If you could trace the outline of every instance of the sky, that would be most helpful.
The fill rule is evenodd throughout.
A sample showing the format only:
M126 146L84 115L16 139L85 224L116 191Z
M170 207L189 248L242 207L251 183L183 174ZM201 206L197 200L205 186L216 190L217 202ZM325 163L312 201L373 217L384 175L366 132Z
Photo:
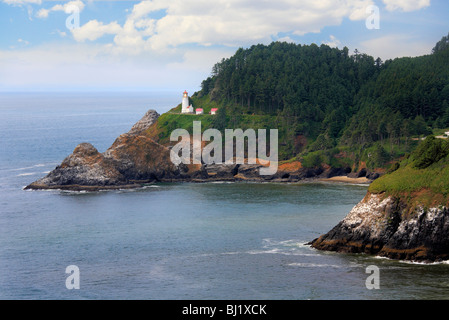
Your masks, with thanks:
M299 44L324 44L341 49L346 46L352 52L356 50L384 60L407 56L429 55L436 42L449 33L449 0L214 0L160 0L138 1L78 0L63 1L45 0L0 0L0 91L137 91L141 92L162 91L185 91L194 92L200 90L202 81L210 75L214 64L233 55L238 48L247 48L256 44L268 44L274 41L284 41Z

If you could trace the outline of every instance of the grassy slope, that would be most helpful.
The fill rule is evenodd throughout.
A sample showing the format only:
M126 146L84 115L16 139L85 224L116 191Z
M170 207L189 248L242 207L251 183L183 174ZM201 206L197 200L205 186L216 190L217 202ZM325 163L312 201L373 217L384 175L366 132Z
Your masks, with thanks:
M351 167L353 171L357 171L363 168L379 171L390 166L390 160L386 159L385 163L381 164L373 164L369 157L374 147L364 148L357 147L339 146L333 149L310 152L305 151L308 145L314 141L309 137L287 130L284 124L285 120L273 115L241 114L233 114L234 106L230 105L222 106L214 101L210 101L209 95L200 98L196 97L190 98L195 108L204 108L205 115L186 115L180 114L181 110L181 104L166 113L162 114L155 125L150 128L147 132L148 135L159 143L166 145L170 144L170 135L172 131L178 128L187 129L192 135L193 121L201 121L202 131L213 127L213 121L215 116L209 114L210 108L217 108L226 107L227 111L227 128L256 129L279 129L279 160L285 162L300 161L304 167L317 167L321 165L335 167ZM393 153L396 159L404 152L403 147L393 146ZM292 148L296 148L298 155L292 159L289 155L291 152ZM383 144L384 148L390 150L390 146L387 140ZM408 143L410 148L415 147L412 141Z
M416 163L426 154L426 150L431 147L431 143L427 149L423 143L423 147L419 147L411 155L400 163L398 169L374 181L370 186L369 191L373 193L384 193L387 195L397 196L407 200L408 204L420 204L426 206L435 206L442 205L449 206L449 156L444 148L440 157L440 159L437 155L434 162L424 168L417 167ZM441 142L443 147L449 145L449 141ZM438 139L434 141L437 143Z
M201 127L202 131L213 127L213 121L216 116L209 114L211 108L220 108L224 107L228 110L234 110L233 106L229 105L225 106L220 105L216 102L210 101L209 96L198 98L190 98L194 108L203 108L205 115L191 115L181 114L181 104L167 112L161 115L156 124L151 127L147 132L150 137L162 144L169 144L170 135L173 130L180 128L185 129L192 135L194 121L201 121ZM275 116L269 115L237 114L227 111L227 128L242 129L242 130L253 129L257 131L257 129L277 129L280 127ZM279 130L279 141L283 141L287 139L284 131ZM281 142L279 149L281 159L283 158L284 146Z

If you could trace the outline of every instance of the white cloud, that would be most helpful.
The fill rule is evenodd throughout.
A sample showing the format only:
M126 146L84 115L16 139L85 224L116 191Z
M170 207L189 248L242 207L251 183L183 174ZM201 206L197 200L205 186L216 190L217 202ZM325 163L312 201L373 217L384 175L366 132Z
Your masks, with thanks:
M85 7L84 3L80 0L72 0L74 1L69 1L63 4L64 5L58 4L55 5L49 9L47 9L43 8L38 11L36 15L39 18L43 18L41 19L47 18L50 12L62 11L66 13L67 14L73 13L75 9L75 7L78 8L79 12L81 12L84 8Z
M40 9L36 14L36 17L43 19L48 17L50 11L49 9L45 9L44 8Z
M15 5L30 4L41 4L42 2L42 0L3 0L3 2L11 5Z
M23 45L28 45L29 43L29 41L21 39L20 37L17 41L20 43L25 44Z
M331 35L330 34L330 39L329 41L325 41L322 43L331 47L338 47L342 44L341 43L335 36Z
M372 39L362 42L360 47L358 49L363 52L365 52L374 57L379 57L384 60L388 59L392 59L400 57L414 57L429 54L433 44L432 40L429 40L428 43L414 39L412 35L408 34L394 34Z
M270 42L272 37L282 32L286 33L290 32L297 35L302 35L312 32L318 32L326 26L339 25L345 17L353 20L366 19L365 7L374 3L370 0L361 0L333 1L327 0L317 1L313 0L297 1L286 0L276 1L261 1L256 2L231 0L210 2L205 5L203 1L193 1L189 2L177 0L166 4L167 15L158 21L155 28L155 35L149 39L151 46L156 49L188 43L193 43L205 45L214 44L233 46L237 46L252 42ZM138 12L142 15L152 11L151 5L149 3L145 8ZM156 11L164 6L155 2L166 3L161 1L151 1Z
M218 45L234 47L245 45L249 43L268 43L280 33L302 35L312 32L318 32L326 26L339 25L346 18L353 20L361 20L367 18L366 7L373 4L373 0L342 0L338 1L326 0L309 0L297 1L291 0L263 1L220 0L207 2L200 0L174 0L170 1L160 0L142 1L134 5L124 24L121 29L114 28L115 33L114 44L119 48L139 52L143 50L161 50L186 44L198 44L204 46ZM75 40L82 41L89 39L87 33L78 32L74 30ZM151 14L165 9L166 15L157 20L150 17ZM95 37L90 37L97 39L101 33L97 32Z
M426 7L430 6L430 0L382 0L385 5L386 5L386 9L389 11L400 10L407 12L419 10Z
M184 54L181 61L167 64L167 69L173 72L191 73L192 72L199 71L203 73L207 73L211 71L212 66L222 59L231 57L235 53L234 49L194 49L186 51Z
M95 89L110 90L114 88L139 90L157 90L176 89L194 91L198 90L201 83L210 73L213 64L220 60L233 54L232 50L225 51L205 49L193 51L179 49L170 51L158 52L145 52L131 56L118 51L110 45L103 45L87 43L63 44L54 43L31 47L26 50L0 50L0 89L5 90L24 90L33 89L48 90Z
M236 47L256 43L269 43L273 40L293 42L294 35L302 35L313 32L320 32L324 27L340 25L344 19L363 20L367 18L366 8L374 4L374 0L281 0L277 1L223 0L212 1L196 0L154 0L138 2L128 11L125 22L90 20L80 27L64 32L54 31L62 37L71 34L77 43L71 44L27 46L25 40L16 42L17 48L9 51L0 51L0 87L6 88L23 87L38 87L45 83L50 88L77 86L86 88L97 87L108 88L117 87L174 88L200 84L209 74L213 65L222 59L232 55ZM408 35L397 34L364 41L356 46L359 50L384 60L401 56L414 56L428 53L426 48L431 48L435 43L422 43ZM37 16L44 18L57 11L67 12L69 4L76 5L82 10L87 1L73 0L43 8L37 12ZM383 0L388 10L413 10L404 1ZM2 0L12 5L41 4L41 0ZM339 39L332 35L324 43L332 47L341 45ZM107 35L112 39L109 43L101 45L93 41ZM429 0L412 1L415 9L425 7ZM359 27L364 28L362 20ZM164 13L161 18L154 19Z
M67 33L58 29L57 29L50 34L57 34L61 37L66 37L67 35Z
M287 36L280 38L275 41L281 42L294 43L296 42L288 36Z
M71 30L74 37L76 41L82 42L86 40L90 40L93 41L107 34L115 34L119 33L122 29L117 22L112 22L106 25L96 20L92 20L78 28L75 28Z

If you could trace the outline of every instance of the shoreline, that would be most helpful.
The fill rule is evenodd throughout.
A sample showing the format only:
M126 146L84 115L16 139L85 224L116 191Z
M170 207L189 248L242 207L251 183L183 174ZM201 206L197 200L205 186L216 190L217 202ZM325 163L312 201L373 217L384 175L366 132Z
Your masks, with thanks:
M345 176L334 176L336 177L328 178L322 178L318 179L319 181L328 182L346 183L355 184L369 184L373 181L364 177L356 178L352 178Z
M41 184L31 184L22 188L25 191L39 191L52 190L81 192L82 191L94 192L99 191L110 191L124 189L137 189L158 183L211 183L215 182L252 183L262 183L266 184L275 183L287 184L298 183L310 183L319 182L336 183L349 184L368 185L373 181L364 177L360 178L352 178L345 176L336 176L331 178L306 178L297 180L283 179L273 179L269 180L261 179L249 179L251 178L243 179L239 178L201 179L164 179L157 181L150 181L146 180L140 181L132 181L134 183L103 186L87 185L55 185L49 186Z

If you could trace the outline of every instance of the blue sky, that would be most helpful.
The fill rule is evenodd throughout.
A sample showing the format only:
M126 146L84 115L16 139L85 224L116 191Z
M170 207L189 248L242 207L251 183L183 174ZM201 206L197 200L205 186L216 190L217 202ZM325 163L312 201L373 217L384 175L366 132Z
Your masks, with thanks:
M328 44L334 47L354 49L385 60L399 57L429 54L434 44L449 32L449 0L258 0L218 0L214 1L194 0L109 1L105 0L82 0L60 1L30 0L0 0L0 91L169 91L186 89L192 92L199 90L201 82L210 75L213 64L231 55L240 47L246 48L259 43L268 44L273 41L285 41L304 44Z

